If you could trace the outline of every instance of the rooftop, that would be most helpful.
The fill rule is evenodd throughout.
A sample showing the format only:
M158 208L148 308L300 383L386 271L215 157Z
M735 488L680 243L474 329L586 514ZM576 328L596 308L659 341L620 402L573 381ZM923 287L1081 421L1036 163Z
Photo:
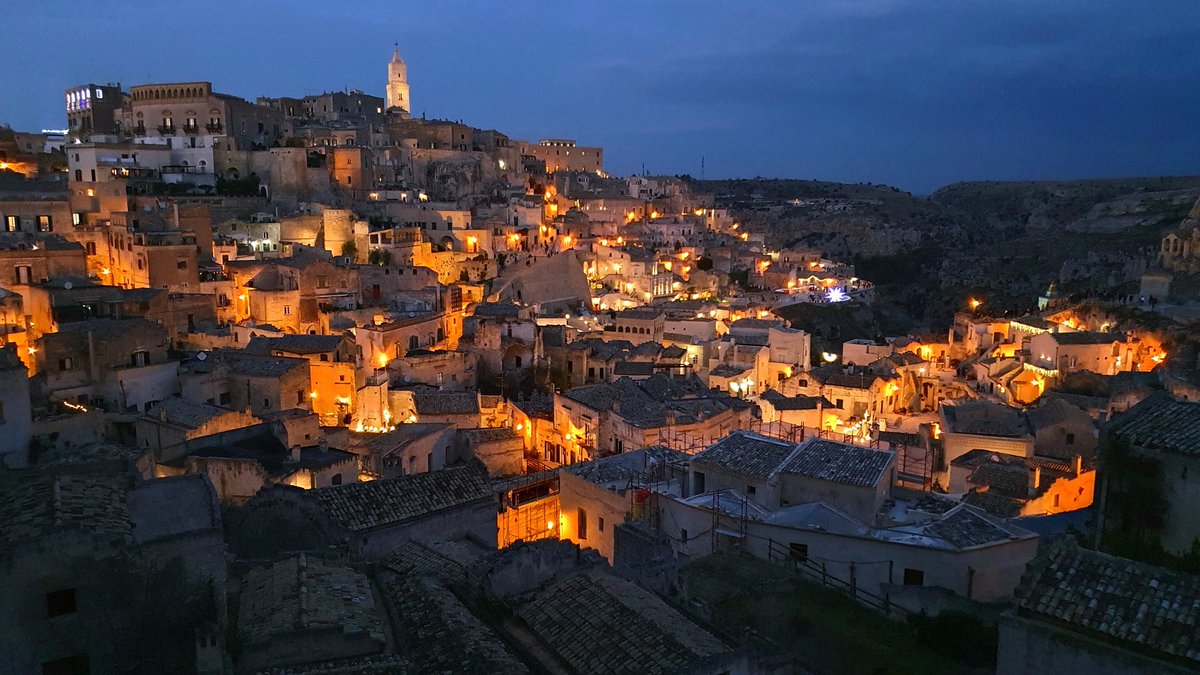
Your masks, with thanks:
M22 473L4 477L0 482L0 555L6 550L62 531L73 530L130 541L133 527L123 487L114 480L87 476L62 475L54 476Z
M222 415L236 413L233 410L201 402L195 402L180 398L169 398L162 401L144 415L144 417L193 430L198 429L208 422Z
M1109 432L1137 447L1196 456L1200 455L1200 403L1178 401L1161 392L1150 397L1118 416L1110 423Z
M414 403L418 413L422 415L467 414L478 414L480 410L479 398L476 391L455 391L415 390L413 394Z
M1157 567L1080 548L1071 538L1063 538L1030 564L1015 594L1015 603L1021 615L1075 628L1107 642L1123 643L1186 659L1194 669L1200 666L1200 577Z
M942 409L947 425L947 431L955 433L1012 438L1022 438L1030 435L1025 419L1020 412L1002 405L984 400L976 400L954 405L946 405Z
M1061 345L1087 345L1110 344L1114 342L1126 342L1126 336L1121 333L1105 332L1083 331L1072 331L1070 332L1059 332L1053 333L1055 342Z
M387 643L385 614L376 605L369 578L353 569L302 554L249 570L244 576L238 608L238 630L249 645L263 645L280 636L311 631L334 631L346 635L365 635L382 646Z
M303 355L331 352L336 350L346 337L339 335L319 335L297 334L278 337L254 337L243 350L249 353L268 355L274 350Z
M570 666L581 672L636 673L682 672L730 649L724 643L682 615L656 596L628 581L606 574L581 574L566 578L542 590L531 600L518 608L517 613L543 641L556 651ZM580 639L588 635L603 635L605 639Z
M486 470L478 463L468 465L400 477L321 488L313 491L319 503L334 521L348 530L359 531L399 524L427 515L476 501L494 499Z
M783 472L859 487L873 487L883 479L885 470L891 466L894 458L894 452L862 447L819 438L813 438L801 444L783 468Z
M773 439L746 431L736 430L696 455L693 460L693 465L697 467L708 466L754 478L766 478L778 472L784 463L795 451L797 447L794 443Z

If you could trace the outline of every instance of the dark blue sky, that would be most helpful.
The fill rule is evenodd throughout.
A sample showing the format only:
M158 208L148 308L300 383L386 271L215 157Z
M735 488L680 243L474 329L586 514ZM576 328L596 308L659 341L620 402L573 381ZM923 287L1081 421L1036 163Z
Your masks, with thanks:
M129 84L210 79L219 91L243 96L298 95L353 86L382 96L386 62L396 40L408 64L415 111L502 130L517 138L568 137L604 146L610 172L699 173L703 155L708 177L771 176L888 183L922 193L957 180L1084 177L1200 173L1200 3L1196 0L1005 0L994 2L962 0L606 1L600 2L375 2L215 0L208 2L12 2L4 3L4 60L0 62L0 121L21 129L64 127L62 91L75 83L117 81Z

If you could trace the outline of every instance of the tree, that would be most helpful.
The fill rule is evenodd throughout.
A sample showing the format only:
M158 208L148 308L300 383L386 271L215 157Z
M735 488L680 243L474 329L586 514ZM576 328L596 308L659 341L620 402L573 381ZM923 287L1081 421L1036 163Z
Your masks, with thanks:
M355 260L357 255L357 247L354 241L348 240L343 243L341 250L341 255L347 257L351 258L351 260Z

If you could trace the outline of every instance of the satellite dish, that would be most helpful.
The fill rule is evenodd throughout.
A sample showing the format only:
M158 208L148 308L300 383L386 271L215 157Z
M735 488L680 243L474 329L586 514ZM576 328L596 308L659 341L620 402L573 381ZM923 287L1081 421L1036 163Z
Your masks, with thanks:
M201 352L197 354L197 360L202 361L206 360L207 358L207 353L203 352Z
M64 282L63 287L66 290L70 290L73 288L73 284L71 281L68 281Z

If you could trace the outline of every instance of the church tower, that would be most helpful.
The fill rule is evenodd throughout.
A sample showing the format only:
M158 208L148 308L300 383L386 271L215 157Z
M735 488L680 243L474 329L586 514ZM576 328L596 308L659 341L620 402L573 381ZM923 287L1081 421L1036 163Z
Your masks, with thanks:
M386 104L388 109L401 109L406 112L412 112L411 103L409 97L409 86L407 80L407 71L405 63L401 58L397 46L395 50L391 61L388 65L388 76L386 88Z

